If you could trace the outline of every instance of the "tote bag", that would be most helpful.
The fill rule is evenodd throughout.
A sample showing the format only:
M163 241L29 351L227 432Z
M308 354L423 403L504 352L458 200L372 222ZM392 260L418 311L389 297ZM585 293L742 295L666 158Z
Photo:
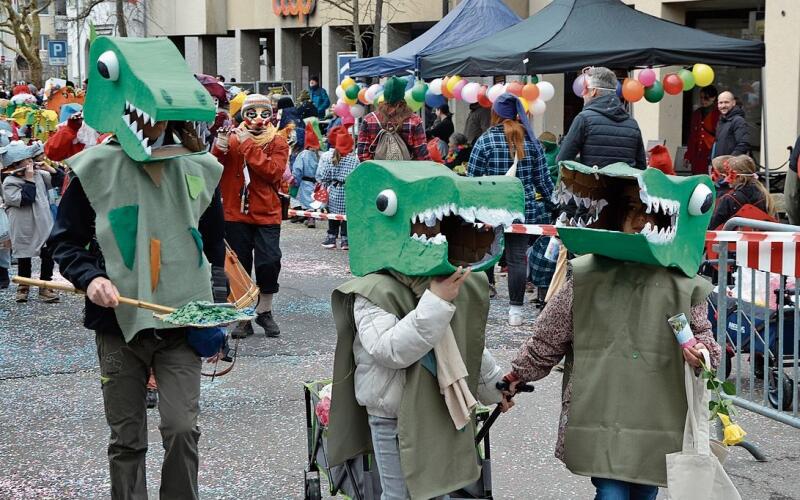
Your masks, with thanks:
M685 362L685 384L688 407L685 426L682 451L666 455L668 492L670 500L741 500L741 497L725 471L720 461L711 450L709 439L709 392L706 388L706 381L700 376L695 376L693 368ZM701 350L706 363L710 365L708 351Z

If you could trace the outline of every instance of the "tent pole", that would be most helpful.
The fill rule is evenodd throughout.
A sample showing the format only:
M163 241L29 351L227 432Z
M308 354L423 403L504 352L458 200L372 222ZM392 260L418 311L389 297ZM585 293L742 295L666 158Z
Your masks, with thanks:
M766 78L765 66L761 68L761 78L760 91L762 114L762 130L763 138L762 145L765 168L765 178L766 188L769 193L770 186L770 170L767 127L767 106L765 86Z

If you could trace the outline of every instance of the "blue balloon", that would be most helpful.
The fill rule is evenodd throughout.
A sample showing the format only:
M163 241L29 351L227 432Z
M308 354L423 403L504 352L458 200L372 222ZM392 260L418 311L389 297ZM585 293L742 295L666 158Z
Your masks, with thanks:
M618 79L616 86L616 94L618 98L622 99L622 84Z
M447 99L443 96L434 94L430 91L426 94L425 101L426 105L432 108L436 108L442 106L447 103Z

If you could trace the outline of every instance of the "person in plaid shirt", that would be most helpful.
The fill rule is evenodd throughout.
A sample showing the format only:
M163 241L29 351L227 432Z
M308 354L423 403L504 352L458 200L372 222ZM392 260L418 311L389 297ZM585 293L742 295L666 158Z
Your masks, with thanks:
M550 223L548 208L552 206L550 200L553 190L553 183L548 174L546 159L542 146L534 135L522 104L517 97L508 92L498 97L492 108L492 126L476 140L468 164L468 176L475 177L490 175L506 175L517 157L517 167L516 176L522 181L525 197L525 224ZM528 235L507 233L505 237L506 259L508 266L508 284L510 300L509 317L509 324L516 327L523 323L523 305L527 274L525 258L529 239ZM536 203L536 192L541 195L544 203Z
M392 77L384 84L384 102L380 103L376 111L365 116L360 127L357 144L357 151L359 162L374 159L374 148L377 136L381 129L389 124L396 125L401 124L398 133L408 147L412 160L431 160L428 150L425 130L420 117L409 108L404 99L406 80L396 77Z

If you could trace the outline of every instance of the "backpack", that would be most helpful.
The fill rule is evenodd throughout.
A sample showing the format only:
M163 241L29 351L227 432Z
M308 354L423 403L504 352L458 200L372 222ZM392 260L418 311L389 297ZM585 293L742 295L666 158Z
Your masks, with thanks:
M411 156L408 147L394 127L384 128L374 111L372 114L381 128L369 150L373 153L373 159L378 160L410 160Z

